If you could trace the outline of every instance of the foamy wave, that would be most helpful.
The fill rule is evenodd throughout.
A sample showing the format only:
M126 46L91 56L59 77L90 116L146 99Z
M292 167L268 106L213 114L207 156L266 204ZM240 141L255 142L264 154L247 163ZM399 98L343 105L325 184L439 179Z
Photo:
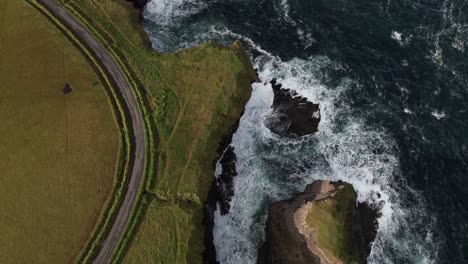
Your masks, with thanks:
M265 50L260 46L256 44L253 40L247 37L240 34L238 34L226 28L218 29L212 26L208 32L204 34L204 39L210 39L208 40L219 39L225 39L226 37L232 41L233 40L240 40L247 44L249 47L255 50L261 54L266 55L273 58L273 57L277 60L280 58L276 57L272 54Z
M468 25L458 13L463 11L457 10L457 6L452 3L448 0L444 0L438 11L440 14L442 19L440 27L435 30L423 28L419 29L423 34L423 36L433 43L434 48L431 51L431 58L434 64L435 64L442 68L449 68L452 66L444 64L444 53L447 52L447 48L440 44L447 38L452 39L451 47L462 53L465 51L465 48L468 43Z
M431 112L431 115L435 117L436 119L440 120L446 117L446 115L444 111L440 111L434 110L436 111Z
M233 138L233 143L237 157L237 167L238 175L235 179L235 194L232 200L230 213L224 216L216 214L215 218L214 237L218 260L222 263L255 263L258 249L263 241L268 201L288 198L291 194L303 190L306 184L319 179L341 180L353 184L358 194L358 200L381 206L382 214L379 220L379 230L369 258L370 263L391 263L391 254L396 253L414 263L431 262L435 251L428 248L425 239L431 236L431 224L435 221L425 214L424 199L407 187L400 173L396 143L383 129L367 127L363 119L355 115L346 102L344 94L351 86L352 80L345 79L336 87L327 87L320 82L323 67L336 68L341 67L325 57L315 57L308 60L295 59L285 62L264 56L256 59L255 65L259 70L260 79L267 81L275 77L285 87L294 89L301 95L320 104L322 118L318 133L298 139L283 139L270 132L263 124L263 120L271 111L270 107L273 97L270 85L254 84L252 97L246 107L246 111ZM408 205L403 202L410 198L415 204Z
M412 40L413 36L411 35L403 36L403 34L397 31L392 31L391 35L390 37L397 42L398 42L399 45L403 47L404 46L408 45Z
M290 16L290 7L288 1L289 0L281 0L280 3L281 11L285 20L286 21L290 23L291 25L296 26L297 24Z
M156 23L160 26L168 26L181 19L197 13L208 5L204 1L194 0L151 0L146 6L144 11L145 13L145 17L151 20Z
M238 175L235 179L235 194L232 199L230 213L222 217L217 211L215 216L214 237L218 260L222 263L255 263L259 246L263 243L266 212L269 202L284 199L304 189L305 185L319 179L340 180L352 183L357 191L359 200L381 205L382 215L379 220L379 228L369 259L369 263L392 263L396 256L408 263L433 263L436 256L436 244L432 239L432 232L435 220L426 213L424 200L419 194L408 188L399 168L398 151L395 142L383 128L369 127L360 113L355 113L347 103L346 94L355 83L349 79L342 79L339 85L328 87L324 83L323 69L342 68L339 64L332 62L326 57L314 57L307 60L297 59L284 62L246 36L235 33L221 24L213 25L205 21L188 24L181 23L186 18L203 10L206 6L204 2L197 0L152 0L145 9L145 18L152 21L154 32L148 32L156 49L166 51L192 46L206 40L216 40L226 43L238 38L262 55L253 62L262 80L267 81L275 78L286 87L296 90L301 95L321 105L321 120L317 134L296 139L280 138L265 127L263 120L270 114L273 94L270 84L253 84L253 92L232 143L235 147ZM315 41L310 34L298 28L297 33L305 43ZM280 4L286 18L291 20L287 0L282 0ZM411 35L403 40L401 35L395 35L396 41L411 41ZM440 49L434 56L439 63L442 59ZM458 48L464 44L456 43Z
M188 47L192 43L198 42L197 37L207 28L202 22L192 23L186 23L186 19L187 19L201 11L208 6L204 1L200 0L151 0L146 6L143 13L144 20L146 25L145 29L152 43L152 47L157 50L163 52L172 52L179 49Z
M397 31L392 31L391 36L391 38L395 40L401 45L403 45L402 42L401 33L400 33Z

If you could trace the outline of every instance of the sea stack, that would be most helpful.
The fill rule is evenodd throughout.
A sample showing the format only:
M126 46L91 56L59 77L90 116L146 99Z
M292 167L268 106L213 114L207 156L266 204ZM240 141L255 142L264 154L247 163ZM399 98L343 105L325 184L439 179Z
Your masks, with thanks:
M283 88L281 84L276 81L274 78L270 83L272 87L274 95L273 103L271 107L273 111L269 117L265 120L265 125L273 132L280 136L295 137L311 134L318 131L318 127L320 120L320 112L319 105L315 104L300 96L293 90Z
M371 249L371 244L375 237L377 228L378 210L365 203L357 203L357 197L352 185L342 182L316 181L306 187L305 191L288 200L273 203L270 207L266 229L266 241L259 251L258 264L313 263L317 264L360 263L367 263L367 258Z

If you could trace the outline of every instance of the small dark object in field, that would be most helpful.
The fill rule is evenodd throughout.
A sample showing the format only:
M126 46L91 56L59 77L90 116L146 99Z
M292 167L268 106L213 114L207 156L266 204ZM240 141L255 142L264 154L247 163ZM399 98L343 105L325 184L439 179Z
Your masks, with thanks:
M65 94L69 94L68 93L72 92L72 88L71 88L70 84L67 83L67 85L66 83L63 89L63 93Z

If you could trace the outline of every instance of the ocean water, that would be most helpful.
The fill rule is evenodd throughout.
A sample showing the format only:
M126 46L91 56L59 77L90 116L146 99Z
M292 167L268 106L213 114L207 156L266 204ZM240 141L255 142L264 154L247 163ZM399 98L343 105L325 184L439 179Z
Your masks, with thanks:
M468 46L468 1L450 0L404 0L398 1L346 0L151 0L144 10L144 26L156 50L168 52L211 40L229 45L236 38L243 42L263 82L252 84L253 93L232 143L235 148L238 176L234 179L235 191L229 215L215 215L214 240L220 263L255 263L259 247L263 242L268 202L290 197L316 179L344 180L355 185L359 200L377 204L382 207L377 236L372 246L369 263L468 263L468 54L465 50ZM264 127L264 120L271 112L273 93L268 81L275 77L285 87L295 90L301 95L320 105L322 119L316 134L295 139L280 138Z

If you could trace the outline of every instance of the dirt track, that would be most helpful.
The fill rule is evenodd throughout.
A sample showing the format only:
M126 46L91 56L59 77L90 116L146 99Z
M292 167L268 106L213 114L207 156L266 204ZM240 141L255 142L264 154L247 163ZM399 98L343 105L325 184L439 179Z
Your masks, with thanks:
M134 146L132 155L134 159L131 170L130 178L128 182L127 191L108 235L103 242L100 251L92 263L107 263L123 233L134 205L139 188L142 182L145 157L145 136L143 122L140 112L138 108L138 104L131 87L122 71L104 47L95 39L93 35L61 6L54 0L36 0L45 7L73 33L77 38L81 40L94 55L114 84L114 88L120 90L127 108L131 122L131 127L133 134L132 142Z

